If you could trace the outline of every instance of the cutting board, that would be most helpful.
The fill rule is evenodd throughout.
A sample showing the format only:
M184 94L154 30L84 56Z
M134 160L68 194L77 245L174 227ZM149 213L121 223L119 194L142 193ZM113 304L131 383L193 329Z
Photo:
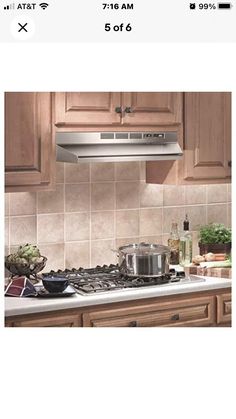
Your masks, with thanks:
M185 267L185 274L188 275L192 274L193 275L197 275L213 277L224 278L232 278L232 269L230 268L206 268L198 266L188 266L190 267Z

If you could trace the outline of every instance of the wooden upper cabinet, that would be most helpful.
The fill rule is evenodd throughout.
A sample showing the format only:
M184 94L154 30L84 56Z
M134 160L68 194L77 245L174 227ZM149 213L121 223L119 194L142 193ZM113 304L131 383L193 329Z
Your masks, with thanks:
M122 102L124 111L123 122L126 125L142 125L155 126L179 124L182 124L183 95L182 93L148 92L134 92L130 93L122 93Z
M197 93L184 93L184 140L183 147L184 155L182 159L175 162L166 161L160 162L147 162L146 169L146 177L147 183L188 184L221 183L225 183L230 182L231 176L231 94L214 92L206 93L199 92Z
M185 131L184 135L185 141L185 156L183 164L183 178L186 180L222 180L230 178L231 168L231 97L230 93L185 93Z
M127 129L126 126L133 127L147 127L147 129L155 129L155 127L169 125L177 125L182 123L183 101L183 93L152 93L138 92L134 93L128 92L124 93L114 92L116 93L106 92L79 92L75 93L68 92L64 93L55 93L55 124L58 129L62 129L73 130L73 127L78 129L93 130L102 126L112 129L111 126L115 126L117 130Z
M121 93L101 92L64 92L55 94L55 124L57 127L84 126L82 125L94 126L118 124L120 123L120 115L117 111L116 108L120 107L121 99Z
M31 92L27 93L5 93L5 178L6 192L27 191L51 188L53 183L55 172L55 146L53 141L52 128L52 113L51 93L42 93Z

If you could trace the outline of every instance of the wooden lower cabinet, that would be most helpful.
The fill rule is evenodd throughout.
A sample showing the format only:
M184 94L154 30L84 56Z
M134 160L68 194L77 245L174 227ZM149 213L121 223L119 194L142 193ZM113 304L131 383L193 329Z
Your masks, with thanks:
M168 326L209 326L214 323L215 305L214 297L201 297L187 301L183 299L179 301L157 303L142 305L138 305L131 308L130 307L126 307L118 309L104 310L99 310L89 313L83 314L83 326L102 327L145 327Z
M218 324L227 323L231 322L232 307L231 300L231 293L225 293L227 294L222 294L217 296L217 322Z
M11 320L6 320L6 326L9 327L77 327L81 326L81 315L76 312L71 314L67 310L67 313L60 312L46 313L38 313L37 315L33 314L33 315L18 316Z
M163 327L204 327L231 326L231 290L227 289L223 291L218 290L194 293L176 296L159 297L148 299L122 302L76 309L61 310L56 312L40 313L21 316L7 317L5 323L6 327Z

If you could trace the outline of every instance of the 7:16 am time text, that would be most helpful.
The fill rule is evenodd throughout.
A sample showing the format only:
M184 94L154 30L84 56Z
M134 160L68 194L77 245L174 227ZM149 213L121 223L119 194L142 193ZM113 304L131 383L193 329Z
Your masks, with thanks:
M102 3L103 9L120 10L133 10L134 8L134 4L132 3L125 3L121 4L115 3Z

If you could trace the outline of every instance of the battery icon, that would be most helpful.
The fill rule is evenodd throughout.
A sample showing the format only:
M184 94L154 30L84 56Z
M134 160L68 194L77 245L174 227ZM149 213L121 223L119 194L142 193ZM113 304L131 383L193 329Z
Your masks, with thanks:
M231 3L218 3L218 9L230 9L232 7Z

